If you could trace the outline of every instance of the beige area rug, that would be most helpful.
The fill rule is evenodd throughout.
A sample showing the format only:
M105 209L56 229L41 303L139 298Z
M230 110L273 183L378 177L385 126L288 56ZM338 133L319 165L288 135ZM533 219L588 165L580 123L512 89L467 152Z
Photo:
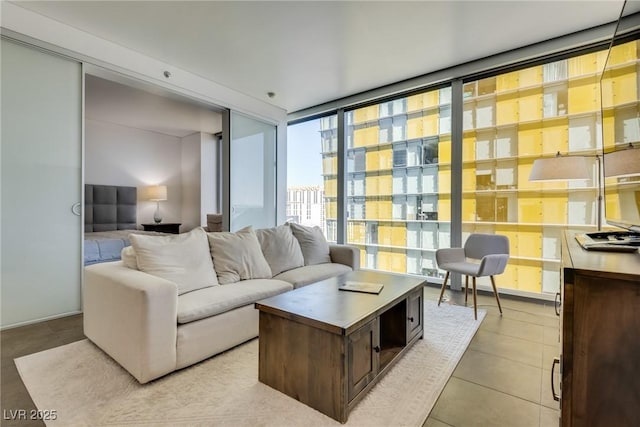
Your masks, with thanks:
M47 425L72 426L144 425L167 426L339 426L338 422L258 381L258 340L255 339L232 350L144 385L140 384L108 356L87 340L77 342L19 358L15 361L23 381L38 409L57 411L57 421L49 421ZM352 411L346 426L420 426L424 422L484 317L486 311L478 310L479 321L473 321L473 309L445 304L439 307L432 301L425 301L425 337L419 340Z

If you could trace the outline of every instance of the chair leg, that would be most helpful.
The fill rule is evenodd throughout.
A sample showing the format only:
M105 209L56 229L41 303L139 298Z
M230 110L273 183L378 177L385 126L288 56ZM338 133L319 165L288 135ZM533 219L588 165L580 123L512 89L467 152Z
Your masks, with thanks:
M476 278L475 275L472 279L473 293L474 316L474 319L477 320L477 299L476 282Z
M467 305L468 297L469 280L469 276L467 275L465 275L465 306Z
M449 273L447 270L445 277L441 290L438 302L438 306L440 305L445 289L447 281L449 277Z
M501 316L502 314L501 304L500 301L499 296L495 282L493 276L490 276L491 281L493 289L497 303Z

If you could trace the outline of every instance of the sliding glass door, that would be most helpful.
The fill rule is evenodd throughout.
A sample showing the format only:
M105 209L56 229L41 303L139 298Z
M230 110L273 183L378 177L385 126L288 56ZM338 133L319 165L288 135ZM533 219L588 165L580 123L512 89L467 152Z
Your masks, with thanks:
M2 327L12 326L80 311L81 255L81 232L82 98L82 68L78 63L3 39L1 43L2 122L1 171L1 271Z
M230 191L229 195L230 205L230 230L234 231L250 225L255 229L260 228L272 227L276 225L276 126L235 112L231 112L230 119Z

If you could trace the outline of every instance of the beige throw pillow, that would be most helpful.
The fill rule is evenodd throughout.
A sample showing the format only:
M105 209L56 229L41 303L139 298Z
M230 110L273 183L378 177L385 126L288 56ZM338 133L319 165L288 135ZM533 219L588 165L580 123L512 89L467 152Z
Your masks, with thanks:
M136 254L134 248L131 246L127 246L122 249L121 254L121 259L125 267L136 270L139 270L137 263Z
M262 252L257 238L252 228L250 226L235 232L224 232L206 233L209 241L210 252L220 284L227 284L249 279L272 278L271 270Z
M179 295L195 290L212 286L219 285L210 255L206 234L202 228L197 228L185 234L163 236L131 234L129 238L134 249L139 270L171 281L177 284Z
M291 228L285 225L281 225L273 228L256 230L255 233L261 246L262 252L271 269L272 275L273 276L285 271L304 266L304 257L297 239L293 235Z
M304 226L294 223L289 223L294 236L295 236L299 243L304 257L304 265L312 265L324 263L331 263L331 261L329 245L324 236L321 229L317 226L312 227Z

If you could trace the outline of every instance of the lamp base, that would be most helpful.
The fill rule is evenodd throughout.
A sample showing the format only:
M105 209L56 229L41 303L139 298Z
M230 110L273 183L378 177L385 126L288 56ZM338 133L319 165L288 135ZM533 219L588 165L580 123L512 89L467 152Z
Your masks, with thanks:
M162 217L160 213L159 204L159 202L157 202L157 208L155 212L154 211L154 216L153 218L155 223L157 224L161 223L162 219Z

